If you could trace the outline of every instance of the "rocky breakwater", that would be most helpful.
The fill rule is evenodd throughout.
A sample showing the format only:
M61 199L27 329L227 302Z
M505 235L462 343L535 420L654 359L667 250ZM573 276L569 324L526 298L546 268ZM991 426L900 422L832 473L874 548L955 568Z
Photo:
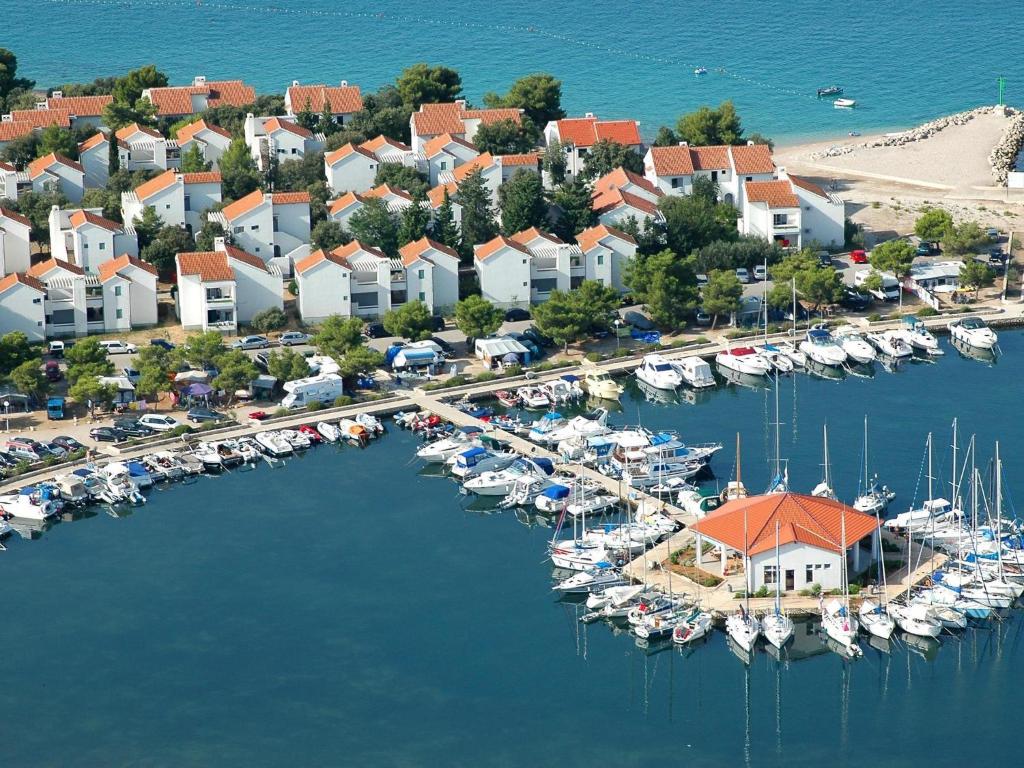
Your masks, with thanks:
M1008 173L1016 168L1017 160L1024 148L1024 113L1011 108L1006 108L1006 113L1011 116L1010 122L997 144L989 155L989 161L992 171L993 180L997 186L1006 186Z

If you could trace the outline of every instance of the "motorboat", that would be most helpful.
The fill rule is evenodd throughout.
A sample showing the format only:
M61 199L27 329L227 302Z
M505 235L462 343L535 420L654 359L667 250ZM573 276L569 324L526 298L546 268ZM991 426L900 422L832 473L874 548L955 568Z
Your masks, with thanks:
M583 398L585 394L577 377L570 374L566 374L552 381L546 382L540 385L552 404L562 404L575 401Z
M676 505L682 508L685 512L698 518L702 518L719 507L723 502L716 490L712 489L703 490L695 486L690 485L679 491L676 497Z
M61 508L55 500L42 498L37 489L31 488L18 493L7 494L0 496L0 515L32 520L46 520L59 514Z
M603 547L584 546L571 542L561 542L551 547L549 554L552 564L557 568L576 571L592 568L603 562L610 562L611 556Z
M988 350L993 348L997 344L998 338L995 332L990 329L981 318L972 316L951 321L947 326L953 339L974 348Z
M846 649L848 653L856 653L856 639L859 627L856 617L851 615L846 605L837 599L833 599L821 606L821 619L822 627L827 636Z
M832 334L848 357L856 363L866 364L875 360L877 356L874 347L866 340L861 332L852 326L847 325L839 328Z
M416 451L416 457L430 463L443 463L451 457L479 444L479 437L482 433L482 429L475 426L463 426L458 429L449 437L426 444ZM342 439L348 439L347 435L339 426L339 434Z
M556 444L562 441L601 435L609 433L611 429L607 426L608 410L599 408L584 414L577 416L561 425L552 432L548 432L544 440L536 441L548 444Z
M657 389L666 390L672 390L680 386L683 380L679 372L666 358L658 354L644 355L640 365L634 372L639 380Z
M801 351L790 341L775 341L770 345L786 356L793 362L795 366L801 368L806 367L807 361L806 355Z
M609 605L629 603L640 597L647 589L645 585L628 584L626 585L606 587L599 590L591 591L586 600L586 607L593 611L602 609Z
M791 358L780 350L775 345L766 343L757 347L758 352L768 360L773 369L781 373L788 373L794 371L795 365Z
M760 621L763 635L768 642L775 647L781 649L794 635L794 624L791 618L780 611L775 609L761 617Z
M323 438L329 442L338 442L341 438L341 433L337 426L337 425L324 421L316 423L316 428Z
M153 477L141 461L135 460L125 462L128 469L130 479L135 487L140 490L152 487L155 481Z
M896 331L905 342L913 348L921 350L930 355L934 356L943 354L937 338L929 331L921 319L913 316L906 316L901 319L901 327Z
M881 354L891 358L898 359L912 356L913 351L909 344L908 345L899 332L892 330L883 331L869 332L866 337L878 350Z
M251 437L244 436L239 438L222 441L222 444L228 446L240 455L245 463L254 463L259 459L260 453L259 447Z
M601 399L618 400L625 389L606 371L591 366L584 369L582 386L589 396Z
M921 507L899 513L893 517L883 521L883 525L887 530L898 533L904 531L916 532L927 531L937 526L941 526L951 521L959 521L962 516L961 510L954 510L950 501L942 497L924 501Z
M843 94L843 88L832 84L831 86L821 87L817 89L816 93L819 98L829 96L837 96Z
M851 109L855 107L857 103L856 100L848 98L840 98L833 101L834 108Z
M626 581L617 568L606 562L602 562L593 567L577 572L553 585L551 590L568 594L585 594L603 590L609 588L626 585Z
M166 476L170 480L177 480L182 478L186 473L185 468L175 454L168 451L160 451L149 455L145 459L146 463L152 467L159 468Z
M466 481L462 486L466 491L483 496L504 496L508 494L517 480L524 475L530 474L540 477L548 477L554 473L554 466L550 459L542 458L530 459L523 457L519 457L510 466L500 471L483 473Z
M575 517L604 515L618 508L619 499L611 494L603 493L595 493L590 495L586 495L568 504L565 509L568 515Z
M74 506L81 506L87 503L92 498L82 477L72 474L57 476L54 481L65 503Z
M354 420L365 428L367 433L372 437L378 437L384 434L385 428L383 424L379 418L369 413L358 413Z
M481 445L469 448L449 459L446 463L450 471L454 476L464 480L482 473L500 471L508 467L518 456L515 452L509 451L497 452Z
M922 637L938 637L942 630L942 623L932 615L927 604L903 604L893 603L888 607L898 627L906 633Z
M222 458L218 451L210 444L201 442L197 444L192 448L191 453L195 458L202 462L205 471L215 473L222 471L224 468L224 463Z
M856 498L853 504L855 510L869 514L874 514L883 512L887 509L888 505L895 497L896 493L884 485L879 485L876 475L868 489Z
M544 390L535 386L525 386L517 389L516 393L523 408L531 410L541 410L549 408L551 404L550 398Z
M736 347L719 352L716 356L715 361L718 366L735 372L751 376L766 376L772 369L772 364L753 347Z
M263 431L255 434L254 439L264 453L273 457L280 457L292 455L293 451L291 444L275 431Z
M519 396L514 392L507 390L499 390L495 392L495 396L501 404L507 408L517 408L520 404Z
M692 356L670 362L673 367L681 377L684 383L693 388L698 389L714 387L717 383L710 366L704 359L698 356Z
M693 74L697 76L706 75L708 71L706 67L702 66L699 66L694 69Z
M119 462L112 462L99 468L97 473L106 484L111 493L117 497L119 501L127 501L135 505L145 504L146 499L133 482L130 475L130 471L125 463Z
M367 429L363 424L351 419L344 418L339 420L338 427L341 433L342 439L362 447L366 446L369 440L369 433Z
M555 443L558 439L553 439L553 435L557 434L562 427L566 425L567 421L563 415L557 412L549 412L544 415L533 423L527 436L531 441L543 444Z
M672 639L674 644L683 645L695 642L706 636L711 632L713 625L713 619L710 613L695 608L690 614L677 623L673 630Z
M280 437L287 441L291 446L293 450L305 450L312 446L310 438L301 431L288 429L281 429L278 433Z
M695 460L678 461L658 459L632 466L624 470L621 475L623 482L630 486L638 488L648 488L675 478L686 480L693 477L703 470L705 465Z
M541 498L543 493L558 485L552 478L531 473L527 473L518 477L505 497L498 503L498 507L504 509L516 507L526 507L532 505L537 506L537 500ZM541 511L554 508L544 504L543 507L538 507Z
M740 648L747 652L751 652L761 632L761 624L750 612L741 606L726 618L726 632L737 644Z
M201 460L190 452L186 451L175 455L177 459L184 469L186 475L193 476L201 474L205 471L205 466Z
M891 636L895 628L895 623L886 608L869 599L865 599L860 606L858 613L861 628L871 635L887 639Z
M212 443L211 446L218 454L224 467L232 467L240 465L247 461L246 457L234 441L225 440Z
M81 480L89 494L91 500L100 501L108 503L114 503L118 500L115 495L109 490L105 481L99 475L94 465L90 465L73 470L71 474L77 477Z
M805 353L808 359L825 366L840 366L847 360L847 353L827 329L819 327L808 330L805 339L800 345L800 350Z

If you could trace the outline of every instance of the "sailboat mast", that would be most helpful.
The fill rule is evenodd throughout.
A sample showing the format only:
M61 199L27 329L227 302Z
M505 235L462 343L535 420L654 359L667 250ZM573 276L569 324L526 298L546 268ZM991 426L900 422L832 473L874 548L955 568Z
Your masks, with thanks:
M737 433L736 440L736 477L737 487L742 482L741 475L741 452L740 433Z
M780 435L779 393L779 373L776 369L775 404L775 471L776 477L781 483Z
M829 493L832 493L832 490L830 480L829 457L828 446L827 423L823 425L824 460L824 482Z
M958 442L958 437L957 433L958 421L955 417L952 424L953 432L952 455L952 505L954 509L958 508L958 485L957 478L958 466L957 462Z
M868 452L868 418L865 414L864 421L864 492L867 493L870 484L869 475Z
M933 457L932 446L932 433L929 431L928 438L928 499L930 503L933 499L933 470L932 461ZM931 514L931 504L929 504L929 514Z
M1002 555L1001 516L1001 463L999 447L999 441L995 442L995 498L996 518L994 531L997 551L1000 582L1004 579Z
M781 571L780 548L780 521L776 519L776 596L776 615L781 613L780 604L781 606Z

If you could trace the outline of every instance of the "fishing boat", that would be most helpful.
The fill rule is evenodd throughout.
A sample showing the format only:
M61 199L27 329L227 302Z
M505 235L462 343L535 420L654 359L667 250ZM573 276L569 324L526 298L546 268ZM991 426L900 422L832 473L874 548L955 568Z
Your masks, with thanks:
M823 366L840 366L847 360L847 354L826 328L816 327L807 331L805 340L800 343L799 348L809 359Z
M618 400L625 389L607 372L596 367L591 362L584 369L582 386L589 396L601 399Z
M833 101L834 108L851 109L855 107L857 103L856 100L848 98L840 98Z
M967 317L951 321L947 326L953 339L971 347L986 350L992 349L996 346L998 339L997 335L979 317Z
M909 344L903 339L901 334L894 330L870 332L865 337L876 347L881 354L891 358L898 359L912 356L913 351Z
M866 340L861 332L852 326L847 325L839 328L833 334L836 341L851 360L857 363L864 364L872 362L876 359L876 352L870 343Z
M719 352L716 356L715 361L718 366L737 373L756 377L765 376L771 371L772 367L771 363L753 347L736 347Z
M264 453L269 456L276 457L290 456L293 452L291 444L276 432L272 431L263 431L255 434L254 439Z
M832 84L831 86L819 87L816 92L819 98L830 96L837 96L843 94L843 88Z
M449 437L426 444L416 451L416 457L429 463L443 463L449 458L479 444L479 436L484 432L480 427L472 426L464 426L459 428ZM339 433L342 439L349 439L347 434L339 427Z
M540 410L547 409L551 404L549 397L541 388L533 386L525 386L515 390L522 407L531 410Z
M338 442L341 438L341 433L337 426L337 425L324 421L316 423L316 428L323 438L329 442Z
M717 384L710 366L704 359L697 355L670 362L672 366L680 376L685 384L695 389L700 389L713 387Z
M932 356L942 355L938 340L927 328L921 319L913 316L904 316L901 320L901 327L896 331L905 342L914 349L918 349Z
M638 379L652 387L663 390L674 390L682 384L682 377L673 365L664 357L658 354L644 355L640 365L634 372Z

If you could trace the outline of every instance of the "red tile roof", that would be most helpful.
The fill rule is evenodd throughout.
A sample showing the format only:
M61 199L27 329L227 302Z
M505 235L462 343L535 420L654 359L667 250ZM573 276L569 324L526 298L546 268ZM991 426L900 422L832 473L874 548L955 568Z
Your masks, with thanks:
M462 115L463 119L476 119L480 120L481 124L488 125L504 120L510 120L518 124L521 123L521 111L516 108L495 108L493 109L471 109L462 111Z
M615 237L635 245L636 241L633 237L619 229L602 224L600 224L581 231L576 237L577 243L583 251L587 251L594 247L599 241L606 237Z
M450 183L439 185L432 188L427 192L427 196L430 203L433 208L438 208L443 204L446 190L450 201L454 205L455 204L454 198L457 192L457 185L454 181Z
M346 269L352 270L350 266L345 258L332 252L326 252L319 248L303 259L296 263L295 268L296 273L302 274L319 264L325 261L329 261Z
M308 139L313 137L313 132L293 122L278 117L274 117L264 123L264 130L268 135L279 130L283 130L304 138Z
M509 238L500 235L485 243L474 246L474 255L477 261L484 261L492 256L504 247L509 247L530 257L530 253L526 247L515 241Z
M41 128L53 125L57 125L65 128L70 126L70 111L63 109L44 109L42 110L12 110L10 113L14 122L29 122L35 127Z
M22 273L11 273L0 280L0 293L5 292L17 284L27 285L41 292L45 292L46 288L44 284L34 277L30 275Z
M536 167L540 161L542 155L538 152L533 152L529 153L500 155L502 167L525 166Z
M594 192L595 196L610 190L632 185L638 187L655 196L661 197L664 193L648 180L641 176L619 167L599 178L594 184Z
M459 254L454 250L438 242L432 240L426 237L420 239L406 244L399 249L399 253L405 266L409 266L417 260L423 257L424 253L432 249L446 254L457 260L459 259Z
M641 145L638 123L633 120L601 121L594 117L570 118L557 121L559 140L564 144L572 144L578 147L589 147L602 140L612 141L627 146L637 146Z
M56 109L65 110L78 117L95 116L101 116L104 110L113 100L113 95L105 95L48 97L47 102L49 109Z
M875 517L855 510L837 501L825 498L793 493L779 493L730 501L690 526L692 530L723 544L736 551L746 551L751 555L773 550L776 544L776 522L779 528L779 545L798 543L837 553L841 552L842 532L844 518L847 547L874 532L878 525Z
M219 171L205 171L201 172L185 173L181 174L184 184L219 184L223 181Z
M226 81L209 81L203 86L173 86L150 89L149 98L157 109L157 114L161 116L170 115L186 115L193 114L191 95L207 94L207 107L227 105L240 107L252 104L255 100L255 90L240 80L228 80Z
M246 106L255 102L256 96L254 88L239 80L226 80L224 81L208 81L206 85L208 89L208 106L213 107L227 105L239 107Z
M176 138L179 143L185 143L191 140L200 132L204 130L210 131L219 135L229 140L233 138L230 132L220 126L208 123L204 119L200 119L178 129L176 134Z
M18 120L13 121L8 121L0 122L0 142L7 142L30 133L35 129L35 125L31 121Z
M234 246L225 244L225 252L231 259L239 261L269 274L270 271L265 262L258 257Z
M622 205L627 205L645 213L649 216L656 216L659 207L646 199L620 189L614 188L594 196L592 203L593 210L600 214L614 209Z
M373 189L364 193L364 198L382 198L389 195L393 195L407 200L412 201L412 196L405 190L386 184L381 184Z
M691 157L695 170L701 171L724 170L730 168L729 155L729 146L701 146L699 147L690 147Z
M453 135L449 133L445 133L435 137L424 144L423 149L423 154L428 158L432 157L443 150L449 144L454 143L479 153L475 145L458 136Z
M539 238L545 239L553 244L561 244L564 242L553 234L545 232L536 227L534 227L512 234L509 239L521 245L526 246L531 242Z
M309 204L311 199L309 193L304 191L300 192L274 192L271 197L272 201L272 205Z
M732 146L730 149L736 174L741 176L757 174L774 173L775 169L770 147L764 144L746 145Z
M12 165L6 162L0 161L0 170L9 172L13 172L17 169Z
M164 138L159 132L152 128L140 125L137 123L132 123L117 130L115 134L118 139L124 141L137 133L141 133L151 138L160 139Z
M359 86L329 86L322 84L316 85L294 85L288 88L287 93L292 112L296 114L305 109L307 100L309 104L309 110L315 114L323 111L325 102L328 103L332 114L348 114L361 111L363 107L361 95L361 90Z
M785 180L775 180L771 181L755 181L745 182L746 201L753 203L766 203L769 208L799 208L799 200L793 192L790 183Z
M177 179L175 172L171 169L137 186L134 191L140 201L144 201L155 194L164 190L175 184Z
M411 147L384 135L380 135L359 145L363 149L374 153L387 146L406 152L411 151Z
M27 226L31 227L31 220L21 214L0 206L0 217L7 218Z
M328 165L333 165L341 160L346 158L353 154L359 154L374 162L378 161L376 157L371 151L364 149L362 145L356 145L350 142L341 147L325 155L325 160Z
M124 228L118 223L102 217L84 210L76 210L70 217L70 225L75 229L87 223L115 232L121 231Z
M418 112L411 114L416 133L420 136L447 134L463 134L465 130L461 116L462 111L460 105L455 103L444 103L440 104L422 104Z
M130 265L143 270L148 273L154 276L158 276L158 270L152 265L126 253L102 263L99 266L99 278L101 282L106 282Z
M354 204L363 202L363 196L353 192L347 192L338 198L330 202L328 208L330 214L333 215L342 210Z
M477 170L483 170L490 167L494 164L494 157L489 153L485 152L457 167L452 173L453 176L457 182L461 182Z
M45 261L32 265L27 272L30 276L38 278L44 276L55 269L63 269L77 275L84 275L85 271L75 265L68 262L51 257Z
M373 256L383 259L387 259L387 257L382 251L375 247L363 244L357 240L353 240L349 243L335 248L331 253L347 260L361 251Z
M222 212L225 218L230 221L256 208L264 202L264 194L262 190L257 189L245 196L231 203L223 208Z
M695 172L689 146L666 146L664 147L652 147L651 151L655 174L659 176L686 176L691 175Z
M810 181L805 178L789 174L788 177L791 182L795 185L806 191L828 200L828 194L819 186Z
M86 140L78 144L79 155L98 146L107 142L107 137L102 132L98 132Z
M207 251L205 252L187 252L179 253L176 257L179 275L198 275L203 282L230 281L235 279L234 273L228 262L227 253L216 251Z
M43 157L38 158L29 163L27 170L31 179L35 179L55 164L60 164L79 172L84 172L83 167L77 162L56 153L51 153Z

